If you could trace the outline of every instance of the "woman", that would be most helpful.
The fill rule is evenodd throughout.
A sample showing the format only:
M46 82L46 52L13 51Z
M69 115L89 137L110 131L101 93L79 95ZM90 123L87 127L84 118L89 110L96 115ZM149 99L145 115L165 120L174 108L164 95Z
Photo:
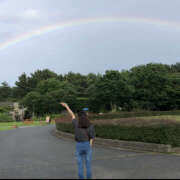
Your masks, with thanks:
M95 137L95 133L94 126L90 124L90 123L89 119L88 119L85 111L79 111L78 114L78 121L76 118L74 114L67 104L65 103L60 103L62 106L66 108L72 119L72 122L75 129L75 139L77 143L76 144L76 152L78 167L78 174L80 179L84 179L84 165L83 163L85 159L86 169L87 170L86 173L87 179L91 179L92 177L91 161L92 159L92 147L93 141Z

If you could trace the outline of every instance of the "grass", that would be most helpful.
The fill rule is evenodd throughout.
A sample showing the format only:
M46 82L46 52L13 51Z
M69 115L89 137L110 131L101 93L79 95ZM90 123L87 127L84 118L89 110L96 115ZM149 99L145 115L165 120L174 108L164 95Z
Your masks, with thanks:
M93 124L102 125L114 125L131 126L143 126L160 125L178 124L180 123L180 115L155 115L151 116L133 117L118 117L114 118L108 117L109 118L105 117L105 118L103 117L107 115L105 113L104 116L98 118L90 116L90 120ZM56 119L57 122L67 123L71 123L71 119L69 115L65 115Z
M39 122L41 121L33 121L27 122L27 121L25 122L6 122L0 123L0 131L10 130L15 128L15 126L18 127L22 127L26 126L30 127L37 126L43 126L48 124L44 121ZM54 121L50 122L53 124L54 124Z
M139 127L157 126L175 125L179 125L180 123L180 115L162 115L160 116L155 116L137 117L133 117L119 118L121 117L115 118L102 118L104 117L97 119L96 118L89 120L95 125L107 125L111 126L112 125L116 125L128 127L132 126ZM71 123L71 119L70 116L66 115L66 116L58 118L56 120L57 123Z
M91 120L106 119L110 119L127 118L142 117L163 116L180 116L180 110L175 110L177 111L140 111L124 112L126 111L118 112L114 112L104 113L100 115L100 114L93 113L89 113L89 117Z
M113 125L130 126L138 126L136 127L142 126L163 125L176 124L180 124L180 115L162 115L160 116L155 116L137 117L120 118L116 118L112 119L111 118L105 119L104 118L100 119L93 119L91 120L93 124L104 125Z
M4 113L0 113L0 131L3 131L13 129L17 127L30 126L30 127L33 126L43 126L48 124L45 121L47 115L46 115L42 117L36 117L36 116L32 118L32 121L17 122L13 121L11 116ZM62 117L58 114L51 114L51 120L52 118L51 124L55 124L54 119L54 118L58 117Z
M163 115L159 116L155 116L143 117L140 118L144 119L148 119L146 120L155 119L159 119L166 120L164 119L169 120L174 120L178 122L180 122L180 115Z

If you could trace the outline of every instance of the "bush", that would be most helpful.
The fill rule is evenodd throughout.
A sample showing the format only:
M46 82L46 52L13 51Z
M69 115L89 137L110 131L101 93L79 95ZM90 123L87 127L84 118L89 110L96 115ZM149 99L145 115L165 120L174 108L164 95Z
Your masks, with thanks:
M8 112L12 110L12 108L7 106L0 106L0 113L4 113Z
M45 114L42 116L34 116L32 117L32 121L45 121L47 116L50 116L52 120L59 118L63 115L59 114Z
M13 121L12 116L6 113L0 113L0 122L13 122L14 120Z
M1 107L0 108L0 113L3 113L7 111L5 108Z
M128 127L117 125L95 125L96 135L96 137L99 137L107 139L114 139L132 141L161 144L168 144L173 146L174 147L180 147L180 125L158 125L154 126L138 127L132 126ZM72 133L74 132L73 127L71 123L56 123L56 128L61 131L67 132L68 133Z

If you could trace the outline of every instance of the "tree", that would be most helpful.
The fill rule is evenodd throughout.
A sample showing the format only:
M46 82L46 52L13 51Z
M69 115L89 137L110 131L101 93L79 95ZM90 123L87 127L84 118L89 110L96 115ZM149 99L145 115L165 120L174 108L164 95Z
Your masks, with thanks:
M54 78L58 79L59 78L57 74L52 71L48 70L50 69L45 69L43 70L38 70L33 73L31 73L31 77L29 79L29 84L32 89L35 89L36 88L38 83L43 80L48 80L46 79Z
M77 92L77 96L80 97L85 97L87 96L86 92L87 86L88 88L88 84L87 77L84 75L79 74L81 73L76 73L70 72L64 76L64 80L68 82L74 86Z
M150 63L150 64L134 67L130 70L130 74L131 84L134 86L135 90L133 95L140 109L153 110L167 110L168 108L168 90L170 83L167 76L168 72L169 72L165 66L160 64L154 64Z
M178 63L171 65L172 72L180 72L180 63L176 62Z
M28 93L21 101L20 104L28 108L28 111L34 114L38 114L37 115L45 113L43 111L45 104L43 102L45 99L40 93L32 91L33 92Z
M12 97L12 92L11 88L6 81L5 81L1 83L0 90L0 101L6 101L7 99Z
M15 82L17 88L14 89L15 91L16 96L19 98L21 98L28 94L30 92L35 90L37 86L37 85L40 81L49 79L50 78L57 78L58 80L58 75L55 73L47 69L43 70L38 70L33 73L31 73L31 77L29 77L24 73L20 76L18 77L18 81L16 81L16 84Z
M130 108L131 91L130 86L129 86L127 81L126 81L119 71L115 71L111 70L110 71L106 71L105 75L98 80L95 87L91 87L94 88L94 99L98 105L107 110L116 111L118 107L119 106L123 107L127 109ZM93 99L92 102L94 102Z
M37 91L42 94L45 94L52 91L57 90L61 88L62 82L58 80L55 78L50 78L46 80L42 80L37 84L36 91Z
M167 91L168 91L168 99L169 109L180 109L180 73L170 73L169 75L168 73L168 77L170 84L169 82L170 86L169 84Z
M59 113L59 112L64 109L58 104L63 101L64 101L71 105L72 109L76 109L76 92L71 84L67 82L60 82L59 80L52 78L50 79L44 80L40 82L39 83L37 86L36 91L33 91L27 94L23 99L21 103L22 104L26 107L27 107L30 112L35 114L37 115L41 115L49 113Z
M15 82L17 88L15 89L17 98L19 98L23 97L28 93L33 90L30 86L29 82L29 78L27 77L26 73L24 73L18 77L18 81Z

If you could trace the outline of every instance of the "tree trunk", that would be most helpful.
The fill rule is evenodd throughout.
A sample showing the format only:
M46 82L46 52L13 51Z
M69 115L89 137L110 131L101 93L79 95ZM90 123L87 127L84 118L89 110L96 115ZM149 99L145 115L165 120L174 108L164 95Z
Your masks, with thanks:
M117 105L112 103L113 102L110 103L111 107L111 111L113 112L117 112Z

